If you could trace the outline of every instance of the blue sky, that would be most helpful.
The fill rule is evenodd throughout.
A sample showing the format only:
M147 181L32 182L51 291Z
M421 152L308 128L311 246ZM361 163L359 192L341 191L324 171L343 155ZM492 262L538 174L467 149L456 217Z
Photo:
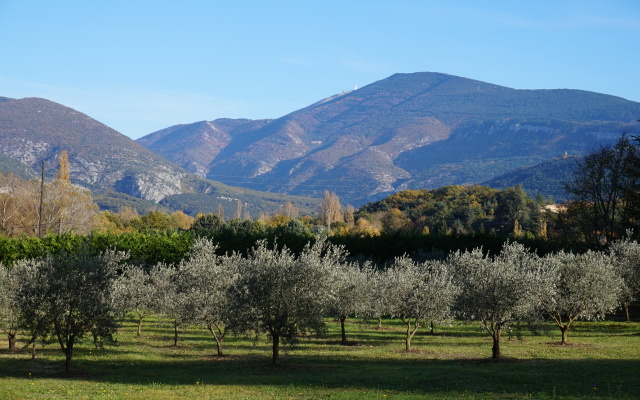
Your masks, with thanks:
M79 110L134 139L171 125L221 118L277 118L329 96L383 79L397 72L442 72L520 89L544 89L567 88L589 90L640 101L640 1L560 1L405 1L401 0L333 1L216 1L108 0L102 1L0 0L0 97L42 97Z

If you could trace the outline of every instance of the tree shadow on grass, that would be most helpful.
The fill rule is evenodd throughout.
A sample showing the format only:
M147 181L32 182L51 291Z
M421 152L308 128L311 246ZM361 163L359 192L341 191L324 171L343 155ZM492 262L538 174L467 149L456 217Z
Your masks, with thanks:
M0 357L0 374L5 377L24 378L31 372L29 379L79 379L105 383L145 385L151 382L169 385L193 385L195 376L202 382L214 385L230 385L299 387L320 386L327 389L367 390L375 389L393 393L443 395L453 393L508 393L526 396L530 394L583 397L594 397L594 387L608 388L610 397L629 398L640 398L640 359L614 360L591 359L565 360L505 359L495 362L489 358L463 358L447 360L420 357L404 358L381 358L324 354L320 355L283 355L280 368L272 368L270 358L262 355L232 355L222 358L205 357L153 362L141 360L82 360L75 363L75 372L69 378L62 373L63 365L25 359Z

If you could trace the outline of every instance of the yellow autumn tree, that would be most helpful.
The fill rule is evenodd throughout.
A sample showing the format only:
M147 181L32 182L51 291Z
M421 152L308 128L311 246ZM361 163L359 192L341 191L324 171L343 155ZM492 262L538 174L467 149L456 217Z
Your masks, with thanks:
M63 150L60 155L59 160L59 168L55 178L65 182L70 182L70 167L67 150Z

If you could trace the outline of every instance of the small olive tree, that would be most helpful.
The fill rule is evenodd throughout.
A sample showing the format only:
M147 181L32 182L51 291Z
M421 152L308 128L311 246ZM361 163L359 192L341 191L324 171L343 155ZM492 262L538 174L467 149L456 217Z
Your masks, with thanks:
M20 326L18 317L19 317L20 304L17 298L19 283L16 273L0 262L0 329L7 337L9 351L15 351L18 331Z
M238 278L232 286L229 311L235 331L267 332L272 342L272 364L278 365L281 339L290 342L295 341L299 334L309 329L319 332L324 330L323 316L327 315L329 293L331 287L330 276L330 266L342 260L345 254L342 248L331 245L324 238L306 246L298 257L285 247L280 250L268 248L264 241L260 241L251 251L247 258L239 259Z
M348 345L345 324L349 315L358 315L366 312L371 294L369 283L371 265L365 264L362 269L358 263L343 263L339 262L334 264L331 270L331 298L329 304L329 312L338 318L341 326L341 345Z
M116 308L122 316L128 312L130 312L135 315L137 322L137 331L136 335L140 338L143 320L152 312L154 305L154 299L156 288L152 285L150 274L140 266L136 265L129 265L124 267L122 273L115 282L114 287L114 302Z
M460 286L460 292L456 302L456 310L462 316L471 320L480 320L483 326L493 339L492 356L495 360L501 356L500 343L501 334L513 321L531 318L535 315L538 300L535 294L535 271L539 258L534 254L528 251L523 245L515 243L508 243L503 246L500 255L493 257L483 255L481 249L475 249L471 251L453 253L448 260L453 269L456 283Z
M389 286L387 301L389 314L400 318L406 326L405 347L407 351L411 351L411 340L422 325L429 320L442 320L451 317L452 307L458 291L448 270L448 266L443 263L435 261L429 261L422 263L417 263L406 257L396 258L394 262L386 271L384 275Z
M390 308L387 299L390 295L392 288L387 280L385 270L377 268L372 268L368 277L367 285L370 291L369 302L367 306L366 313L367 316L377 319L377 329L382 329L382 317L390 314Z
M625 311L627 321L630 322L629 305L640 297L640 244L636 241L632 241L628 239L612 242L609 250L612 264L614 269L623 280L623 285L620 300Z
M229 330L227 322L227 310L229 306L229 291L238 276L237 271L240 259L239 255L220 256L216 254L217 247L209 240L201 238L196 240L187 259L181 263L178 269L177 279L182 295L191 308L189 312L193 322L202 325L207 328L214 338L216 342L218 356L223 356L223 344L225 337Z
M26 328L30 330L33 338L50 335L57 340L65 356L65 371L71 370L74 347L78 340L90 333L99 345L104 340L110 340L117 327L114 306L111 297L119 263L127 257L123 252L107 251L95 256L91 248L83 247L76 253L64 253L50 255L40 260L30 260L17 263L15 267L20 279L18 298L21 306L20 313Z
M621 277L616 274L610 259L605 253L589 251L583 254L560 252L545 256L541 268L540 276L547 283L542 285L538 295L543 309L557 325L561 331L561 344L567 344L567 331L577 319L593 320L604 318L605 313L615 310L618 306L624 283Z
M198 288L188 286L180 279L178 267L172 264L159 263L150 270L150 280L151 284L154 289L153 308L155 312L171 320L173 325L174 330L173 345L177 347L179 343L179 338L180 328L194 321L196 313L195 309L191 304L192 298Z

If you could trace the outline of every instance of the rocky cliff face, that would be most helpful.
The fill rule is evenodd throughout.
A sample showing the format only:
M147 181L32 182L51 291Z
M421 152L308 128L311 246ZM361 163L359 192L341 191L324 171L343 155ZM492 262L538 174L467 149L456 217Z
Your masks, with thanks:
M17 160L39 172L44 161L47 176L53 176L58 167L58 159L63 149L68 152L72 181L96 191L114 189L130 195L157 202L169 195L183 193L182 180L187 176L187 172L172 164L123 135L91 118L72 109L44 99L29 98L0 102L0 152L12 159Z

